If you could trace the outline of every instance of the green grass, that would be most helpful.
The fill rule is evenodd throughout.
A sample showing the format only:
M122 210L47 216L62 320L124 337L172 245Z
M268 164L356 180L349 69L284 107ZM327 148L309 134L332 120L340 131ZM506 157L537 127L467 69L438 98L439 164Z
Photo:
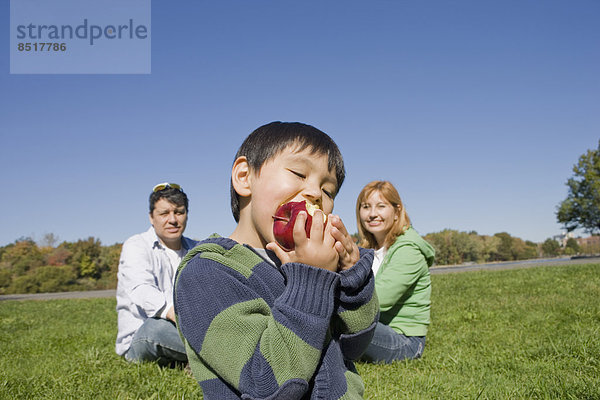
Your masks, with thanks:
M471 272L433 276L432 322L423 359L384 366L358 363L357 367L364 379L369 399L600 399L600 264L575 265L489 272ZM88 300L20 301L0 301L0 399L182 399L201 398L201 392L194 379L181 369L164 369L152 364L129 364L115 354L116 317L114 299L92 299Z

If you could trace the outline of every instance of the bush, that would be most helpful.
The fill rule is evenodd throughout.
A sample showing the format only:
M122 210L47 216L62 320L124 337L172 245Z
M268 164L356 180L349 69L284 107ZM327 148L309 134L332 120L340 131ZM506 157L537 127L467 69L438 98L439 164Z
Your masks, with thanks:
M33 275L22 275L14 278L10 286L6 291L6 293L39 293L39 280Z
M11 285L12 281L12 275L9 269L1 268L0 271L0 294L5 292L5 289L9 287Z
M72 266L42 266L25 275L15 278L7 290L8 293L35 293L56 292L73 290L79 288L76 284L77 274Z

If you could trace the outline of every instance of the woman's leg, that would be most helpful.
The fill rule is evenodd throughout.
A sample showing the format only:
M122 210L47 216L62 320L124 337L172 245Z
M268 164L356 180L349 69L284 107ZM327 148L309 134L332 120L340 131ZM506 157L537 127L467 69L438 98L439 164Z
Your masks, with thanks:
M376 363L381 362L386 363L390 363L397 360L410 359L415 359L421 357L425 344L425 336L406 336L398 333L388 326L378 322L375 331L374 336L366 351L361 358L366 361Z

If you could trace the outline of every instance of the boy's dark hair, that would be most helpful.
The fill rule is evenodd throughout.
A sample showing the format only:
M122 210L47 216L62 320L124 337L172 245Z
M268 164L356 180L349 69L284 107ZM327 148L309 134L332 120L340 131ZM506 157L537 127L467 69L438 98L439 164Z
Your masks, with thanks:
M334 141L326 134L313 126L297 122L285 122L275 121L260 127L253 131L244 141L237 152L234 161L241 156L245 156L252 172L258 173L265 162L273 158L287 147L295 144L299 145L298 150L310 149L312 154L326 155L328 159L328 168L335 171L337 183L336 193L338 192L345 178L344 162L340 151ZM235 221L239 223L240 209L240 199L231 182L230 184L231 208Z
M185 206L186 214L188 211L188 198L186 194L180 189L176 189L172 187L168 187L164 189L156 191L151 193L149 197L149 211L151 215L155 207L156 202L163 198L172 203L178 206Z

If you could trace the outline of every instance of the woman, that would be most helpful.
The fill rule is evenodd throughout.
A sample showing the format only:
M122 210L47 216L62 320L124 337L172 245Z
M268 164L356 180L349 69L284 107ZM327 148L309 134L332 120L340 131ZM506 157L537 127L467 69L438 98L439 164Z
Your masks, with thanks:
M389 181L373 181L365 186L358 196L356 208L357 222L361 247L375 249L373 267L376 291L380 305L380 318L373 338L363 357L365 361L390 363L396 360L419 358L423 352L427 330L430 320L430 303L431 285L429 269L434 260L434 249L413 229L398 192Z

